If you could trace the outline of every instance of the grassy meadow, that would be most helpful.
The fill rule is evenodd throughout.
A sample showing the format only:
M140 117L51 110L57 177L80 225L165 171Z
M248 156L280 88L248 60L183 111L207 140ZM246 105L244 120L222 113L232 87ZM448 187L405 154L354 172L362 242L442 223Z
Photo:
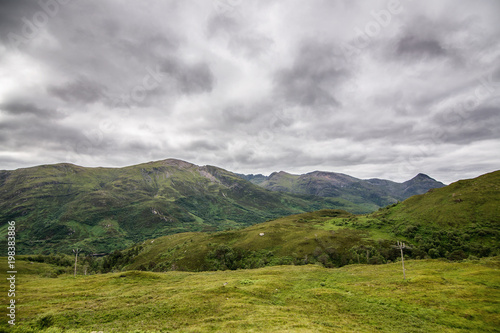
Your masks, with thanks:
M9 329L5 320L6 307L2 306L2 330L10 332L208 332L492 332L500 332L500 257L453 263L441 260L410 260L406 262L406 280L402 279L401 263L378 265L352 265L330 269L315 265L266 267L257 269L207 272L183 272L173 271L164 273L132 271L74 277L70 274L57 272L61 268L43 263L18 262L17 301L17 325ZM1 283L1 294L6 296L6 283ZM0 279L5 282L5 273L1 272Z

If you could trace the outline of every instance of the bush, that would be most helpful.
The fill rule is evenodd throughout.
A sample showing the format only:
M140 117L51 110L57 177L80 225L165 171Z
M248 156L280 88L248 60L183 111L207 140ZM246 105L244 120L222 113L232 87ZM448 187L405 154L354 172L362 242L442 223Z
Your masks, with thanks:
M431 248L428 252L429 256L434 259L440 257L440 254L438 250L434 248Z

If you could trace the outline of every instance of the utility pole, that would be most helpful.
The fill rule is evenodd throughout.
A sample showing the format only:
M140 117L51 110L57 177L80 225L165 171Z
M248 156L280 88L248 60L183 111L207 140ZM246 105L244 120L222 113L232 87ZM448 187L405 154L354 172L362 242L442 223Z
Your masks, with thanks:
M397 244L397 248L399 248L401 252L402 265L403 273L403 278L405 281L405 275L404 260L403 249L407 247L406 246L405 243L398 241Z
M75 254L75 262L74 273L74 277L76 277L77 267L77 261L78 255L81 251L83 249L78 249L77 247L76 251L74 248L73 251Z

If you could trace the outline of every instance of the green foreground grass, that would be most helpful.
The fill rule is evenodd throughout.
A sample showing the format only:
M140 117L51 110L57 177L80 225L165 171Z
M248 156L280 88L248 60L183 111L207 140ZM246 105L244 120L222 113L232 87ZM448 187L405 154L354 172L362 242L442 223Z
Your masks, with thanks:
M451 263L438 260L413 260L406 262L407 280L403 281L400 263L381 265L351 265L340 268L328 269L317 265L297 266L279 266L248 270L205 272L175 272L159 273L134 271L75 277L64 274L56 278L50 277L57 267L40 263L18 262L17 309L16 327L8 329L4 305L1 311L3 330L16 332L273 332L500 332L500 257L471 262ZM6 295L6 283L2 283L2 296ZM5 273L1 272L0 279L5 282Z

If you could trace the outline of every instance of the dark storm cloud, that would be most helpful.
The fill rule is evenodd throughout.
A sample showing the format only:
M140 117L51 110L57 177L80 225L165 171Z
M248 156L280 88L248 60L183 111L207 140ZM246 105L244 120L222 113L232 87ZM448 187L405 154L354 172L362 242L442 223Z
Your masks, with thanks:
M313 40L303 41L300 47L291 67L279 70L275 75L276 88L277 92L285 101L308 107L327 107L338 106L341 104L337 99L335 95L335 89L350 75L349 71L345 66L345 61L339 54L335 45L324 44Z

